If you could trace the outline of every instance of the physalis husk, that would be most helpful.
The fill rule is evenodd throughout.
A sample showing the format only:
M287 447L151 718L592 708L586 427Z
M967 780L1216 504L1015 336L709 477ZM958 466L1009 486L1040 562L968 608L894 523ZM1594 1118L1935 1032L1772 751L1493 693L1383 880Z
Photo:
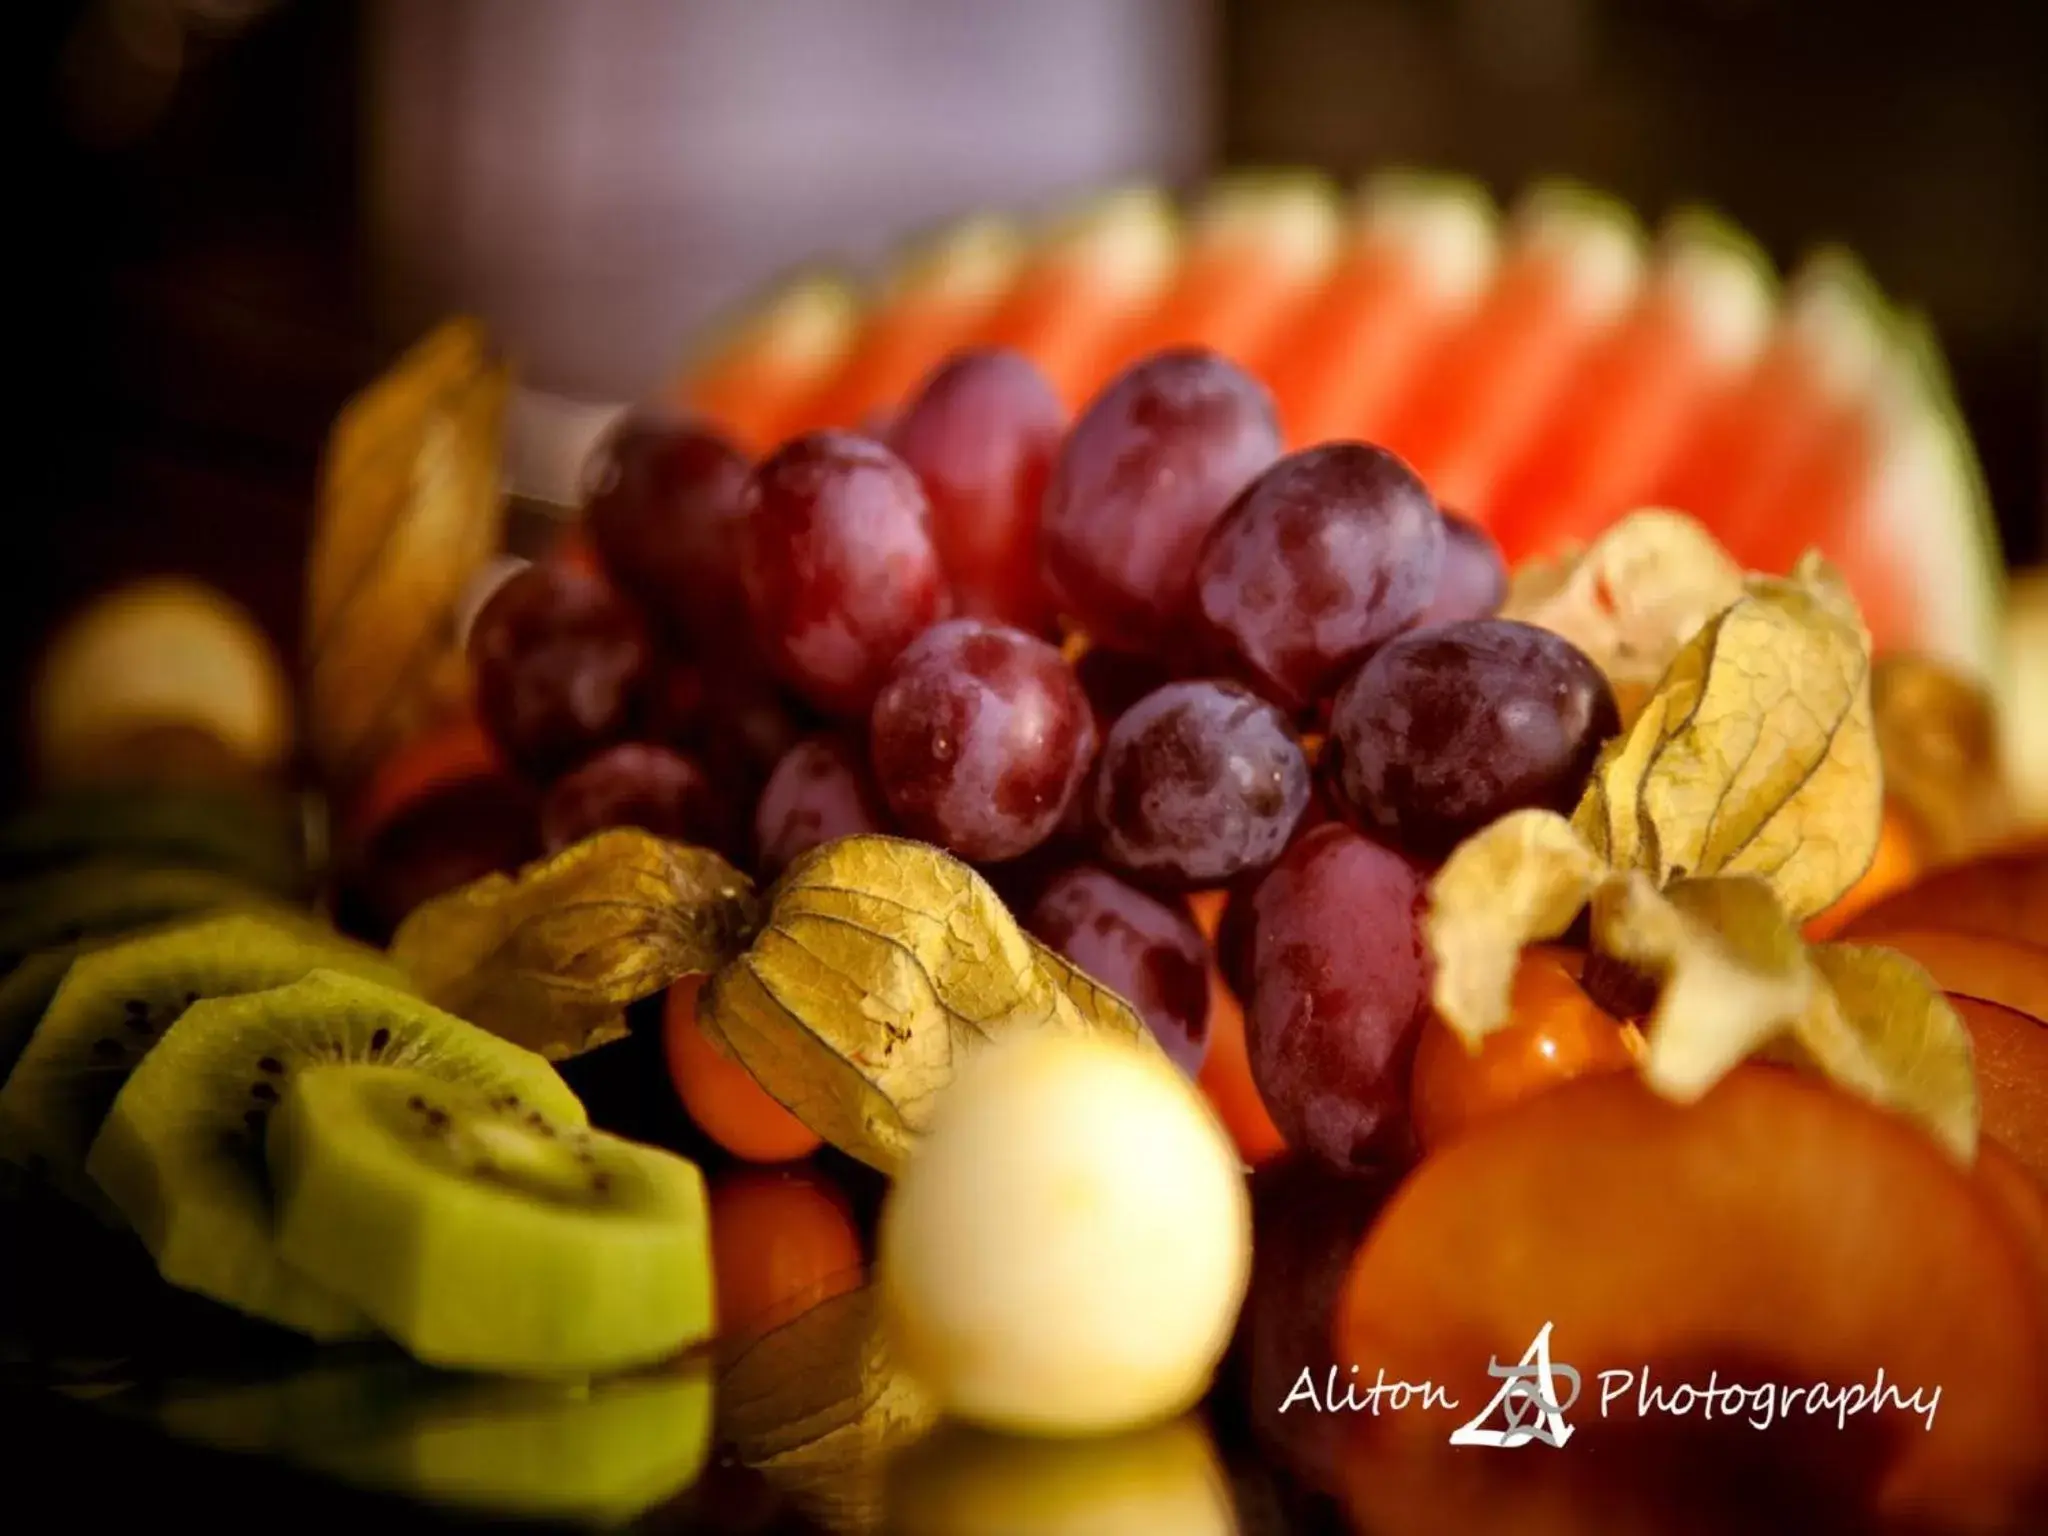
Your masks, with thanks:
M965 863L929 844L876 834L837 840L794 860L771 891L761 930L746 951L712 978L700 999L699 1017L707 1033L814 1132L849 1154L888 1173L900 1163L925 1127L935 1099L966 1052L1001 1033L1023 1029L1106 1030L1148 1043L1153 1038L1131 1006L1028 937L984 879Z
M344 407L331 430L322 466L307 573L306 638L306 712L310 738L324 776L331 785L353 784L390 747L460 699L468 685L458 634L462 606L472 580L501 546L504 502L500 464L510 374L492 355L479 324L457 319L436 329Z
M1932 981L1906 958L1882 949L1805 945L1798 925L1843 894L1870 864L1877 844L1884 792L1871 699L1869 637L1839 577L1812 555L1789 578L1745 577L1736 596L1683 641L1621 735L1608 745L1571 820L1535 809L1507 815L1457 848L1433 881L1426 930L1437 968L1433 1004L1469 1046L1508 1023L1511 982L1522 945L1558 938L1586 911L1594 954L1655 984L1641 1069L1655 1090L1682 1103L1700 1096L1742 1059L1763 1054L1807 1064L1846 1089L1915 1118L1961 1159L1975 1154L1977 1108L1969 1033Z
M1699 523L1676 510L1644 509L1622 519L1585 549L1553 561L1526 564L1515 571L1501 616L1546 628L1572 642L1601 668L1613 688L1624 726L1631 724L1679 651L1708 621L1743 596L1744 572Z
M752 935L758 909L751 881L714 852L668 841L633 827L603 831L511 876L494 874L424 903L407 917L393 938L390 952L430 1002L552 1059L570 1057L625 1035L625 1005L661 991L682 976L712 972L736 955Z

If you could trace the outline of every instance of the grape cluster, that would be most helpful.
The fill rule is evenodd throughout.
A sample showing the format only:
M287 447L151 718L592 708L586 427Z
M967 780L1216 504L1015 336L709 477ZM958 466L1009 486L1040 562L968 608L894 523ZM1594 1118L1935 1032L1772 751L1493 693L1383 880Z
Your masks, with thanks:
M1432 986L1420 919L1431 869L1461 838L1510 809L1570 806L1619 722L1613 697L1594 664L1558 637L1497 618L1507 574L1485 530L1442 508L1402 460L1368 443L1330 443L1287 454L1265 387L1217 354L1177 348L1137 362L1071 421L1033 364L1009 350L967 352L944 364L888 424L805 433L753 463L705 424L646 412L620 426L593 463L582 526L588 557L544 559L507 581L479 610L470 637L480 718L538 804L534 843L556 849L606 825L630 824L720 848L765 881L817 843L867 830L924 838L983 868L1035 935L1133 1003L1175 1061L1195 1074L1207 1051L1212 963L1244 1006L1252 1079L1289 1143L1347 1171L1399 1162L1408 1152L1407 1069ZM1192 918L1191 893L1228 889L1213 945Z

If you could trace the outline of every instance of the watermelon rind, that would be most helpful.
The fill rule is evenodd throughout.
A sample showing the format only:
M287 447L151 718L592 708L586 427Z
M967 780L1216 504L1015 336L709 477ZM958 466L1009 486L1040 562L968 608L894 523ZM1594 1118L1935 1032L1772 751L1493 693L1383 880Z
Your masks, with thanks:
M1667 216L1658 232L1655 281L1665 286L1690 315L1695 336L1723 371L1731 375L1755 359L1767 343L1776 314L1779 283L1776 270L1761 246L1730 220L1701 204L1680 207Z
M1875 401L1885 444L1873 485L1866 537L1895 552L1899 570L1911 572L1922 607L1916 642L1924 653L1951 664L1998 696L2004 689L2006 573L2000 538L1982 470L1960 412L1936 332L1924 314L1909 309L1895 316L1880 368Z
M1502 214L1490 191L1477 179L1404 167L1377 170L1362 180L1353 197L1353 218L1361 240L1383 242L1412 256L1442 303L1461 307L1475 303L1491 282L1499 262Z
M1253 170L1222 175L1208 184L1191 209L1188 220L1190 235L1200 243L1224 246L1248 246L1265 254L1283 272L1313 277L1335 257L1341 234L1341 200L1333 180L1315 172Z
M692 351L683 371L686 378L708 375L736 357L747 355L813 360L811 365L820 373L848 349L863 317L863 301L855 283L841 268L806 262L785 270L740 304L726 324L713 326Z
M1007 288L1027 256L1028 243L1022 227L1015 219L995 214L978 214L947 221L910 235L886 261L876 294L877 304L892 305L912 296L932 296L941 302L967 304L991 301Z
M1648 265L1648 240L1638 215L1618 198L1569 178L1551 177L1533 182L1509 212L1511 248L1554 252L1569 272L1568 301L1591 324L1618 316L1637 296Z

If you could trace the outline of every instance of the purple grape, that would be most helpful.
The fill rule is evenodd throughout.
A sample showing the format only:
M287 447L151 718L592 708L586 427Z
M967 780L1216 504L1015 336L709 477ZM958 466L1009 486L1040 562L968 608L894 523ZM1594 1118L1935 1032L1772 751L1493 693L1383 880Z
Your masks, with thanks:
M1055 600L1100 643L1131 652L1168 656L1187 639L1195 570L1203 539L1237 493L1279 454L1281 439L1272 403L1264 387L1214 352L1192 348L1159 352L1115 379L1079 418L1059 455L1045 500L1041 546L1044 571Z
M802 853L838 838L888 830L889 821L864 759L855 747L834 734L808 737L791 747L768 778L755 809L754 828L757 869L762 880L772 879Z
M805 725L795 704L766 676L744 662L720 664L691 658L666 657L657 662L639 734L698 759L727 793L741 803L753 799L781 759L804 735Z
M1288 1145L1345 1172L1405 1161L1413 1153L1407 1114L1408 1077L1418 1030L1429 1003L1431 968L1420 925L1427 891L1425 871L1398 853L1333 823L1304 834L1260 883L1253 901L1253 989L1245 1017L1252 1078Z
M746 631L744 598L739 579L739 512L749 463L732 443L707 426L652 414L634 414L615 428L592 460L587 482L585 520L593 543L610 576L669 631L707 645L728 646Z
M1463 839L1510 811L1539 806L1567 814L1579 800L1603 743L1620 729L1616 702L1605 676L1581 651L1551 632L1510 620L1477 619L1416 631L1384 646L1344 685L1334 704L1326 750L1331 756L1329 778L1338 797L1360 824L1421 858L1440 858Z
M932 376L890 430L890 445L918 476L931 503L934 539L961 613L1041 633L1049 630L1054 616L1039 570L1037 557L1041 510L1052 461L1067 425L1067 412L1035 366L1022 354L1005 348L958 353Z
M1282 713L1244 687L1219 680L1167 684L1124 712L1105 742L1093 786L1093 811L1104 855L1115 867L1150 884L1185 888L1223 883L1278 858L1308 806L1311 790L1309 766Z
M1207 536L1195 579L1196 603L1208 645L1270 699L1294 713L1329 693L1354 661L1414 622L1437 589L1443 557L1444 521L1419 479L1393 454L1360 443L1332 443L1287 456L1249 485Z
M856 717L868 709L897 654L931 623L945 615L950 602L932 535L929 506L915 475L886 447L851 433L825 430L794 439L762 463L750 475L742 501L739 567L757 642L771 664L798 693L832 715Z
M1167 903L1138 890L1102 869L1081 865L1056 876L1041 890L1024 923L1032 934L1135 1007L1166 1054L1191 1078L1199 1072L1208 1044L1207 948L1183 903Z
M1443 514L1443 561L1434 596L1412 627L1420 628L1495 615L1507 598L1508 578L1504 557L1490 534L1475 522L1447 509Z
M729 854L736 852L732 811L702 766L691 759L650 743L629 742L607 748L555 781L546 792L540 811L541 838L547 852L554 853L606 828L635 826L675 841L708 846Z
M1045 840L1059 826L1093 759L1097 738L1087 698L1057 648L1019 630L962 618L934 626L899 657L876 701L870 723L870 750L878 785L903 829L974 862L1012 859Z
M511 761L543 778L623 735L632 723L651 668L652 652L643 620L603 580L560 564L540 561L506 580L480 609L471 628L468 651L475 678L478 709L483 722Z
M365 905L379 937L389 934L408 913L425 901L491 874L513 870L539 855L538 794L532 785L503 772L462 778L423 793L380 826L350 868L351 893Z

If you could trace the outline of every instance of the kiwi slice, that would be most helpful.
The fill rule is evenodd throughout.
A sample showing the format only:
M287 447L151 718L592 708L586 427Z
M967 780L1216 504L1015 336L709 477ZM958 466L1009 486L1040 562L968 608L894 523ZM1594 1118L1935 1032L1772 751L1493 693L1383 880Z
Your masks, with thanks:
M283 897L297 897L307 891L318 849L318 824L306 797L280 790L172 784L74 787L39 800L0 827L0 869L45 873L94 860L113 859L170 867L203 869L231 876Z
M269 988L297 979L316 967L358 972L402 985L404 976L380 953L313 924L313 920L231 913L182 923L79 954L68 969L0 1092L0 1120L17 1158L39 1166L60 1190L103 1214L111 1214L83 1171L86 1151L127 1076L175 1019L200 998Z
M0 967L10 967L31 952L139 928L190 915L227 909L275 910L276 899L236 877L200 868L151 866L120 860L98 860L43 873L0 889Z
M695 1480L707 1460L712 1430L712 1385L707 1361L695 1360L588 1383L473 1377L442 1372L402 1359L316 1364L274 1380L177 1388L154 1406L155 1420L176 1437L236 1451L259 1451L346 1482L503 1517L612 1524L627 1521L680 1492Z
M79 950L74 944L34 952L21 960L0 982L0 1082L4 1082L39 1023Z
M395 1062L431 1079L467 1082L494 1099L539 1106L563 1126L585 1124L583 1107L545 1059L377 981L332 970L315 970L287 986L202 1001L188 1008L128 1079L84 1161L86 1170L148 1248L166 1280L249 1313L322 1338L367 1332L368 1320L319 1279L279 1257L263 1153L267 1114L311 1064Z
M696 1165L670 1153L576 1126L528 1098L519 1102L486 1086L445 1082L412 1066L349 1066L312 1069L294 1079L270 1123L267 1147L276 1201L278 1251L288 1263L329 1283L419 1358L437 1365L537 1376L625 1369L668 1357L711 1333L713 1308L705 1187Z

